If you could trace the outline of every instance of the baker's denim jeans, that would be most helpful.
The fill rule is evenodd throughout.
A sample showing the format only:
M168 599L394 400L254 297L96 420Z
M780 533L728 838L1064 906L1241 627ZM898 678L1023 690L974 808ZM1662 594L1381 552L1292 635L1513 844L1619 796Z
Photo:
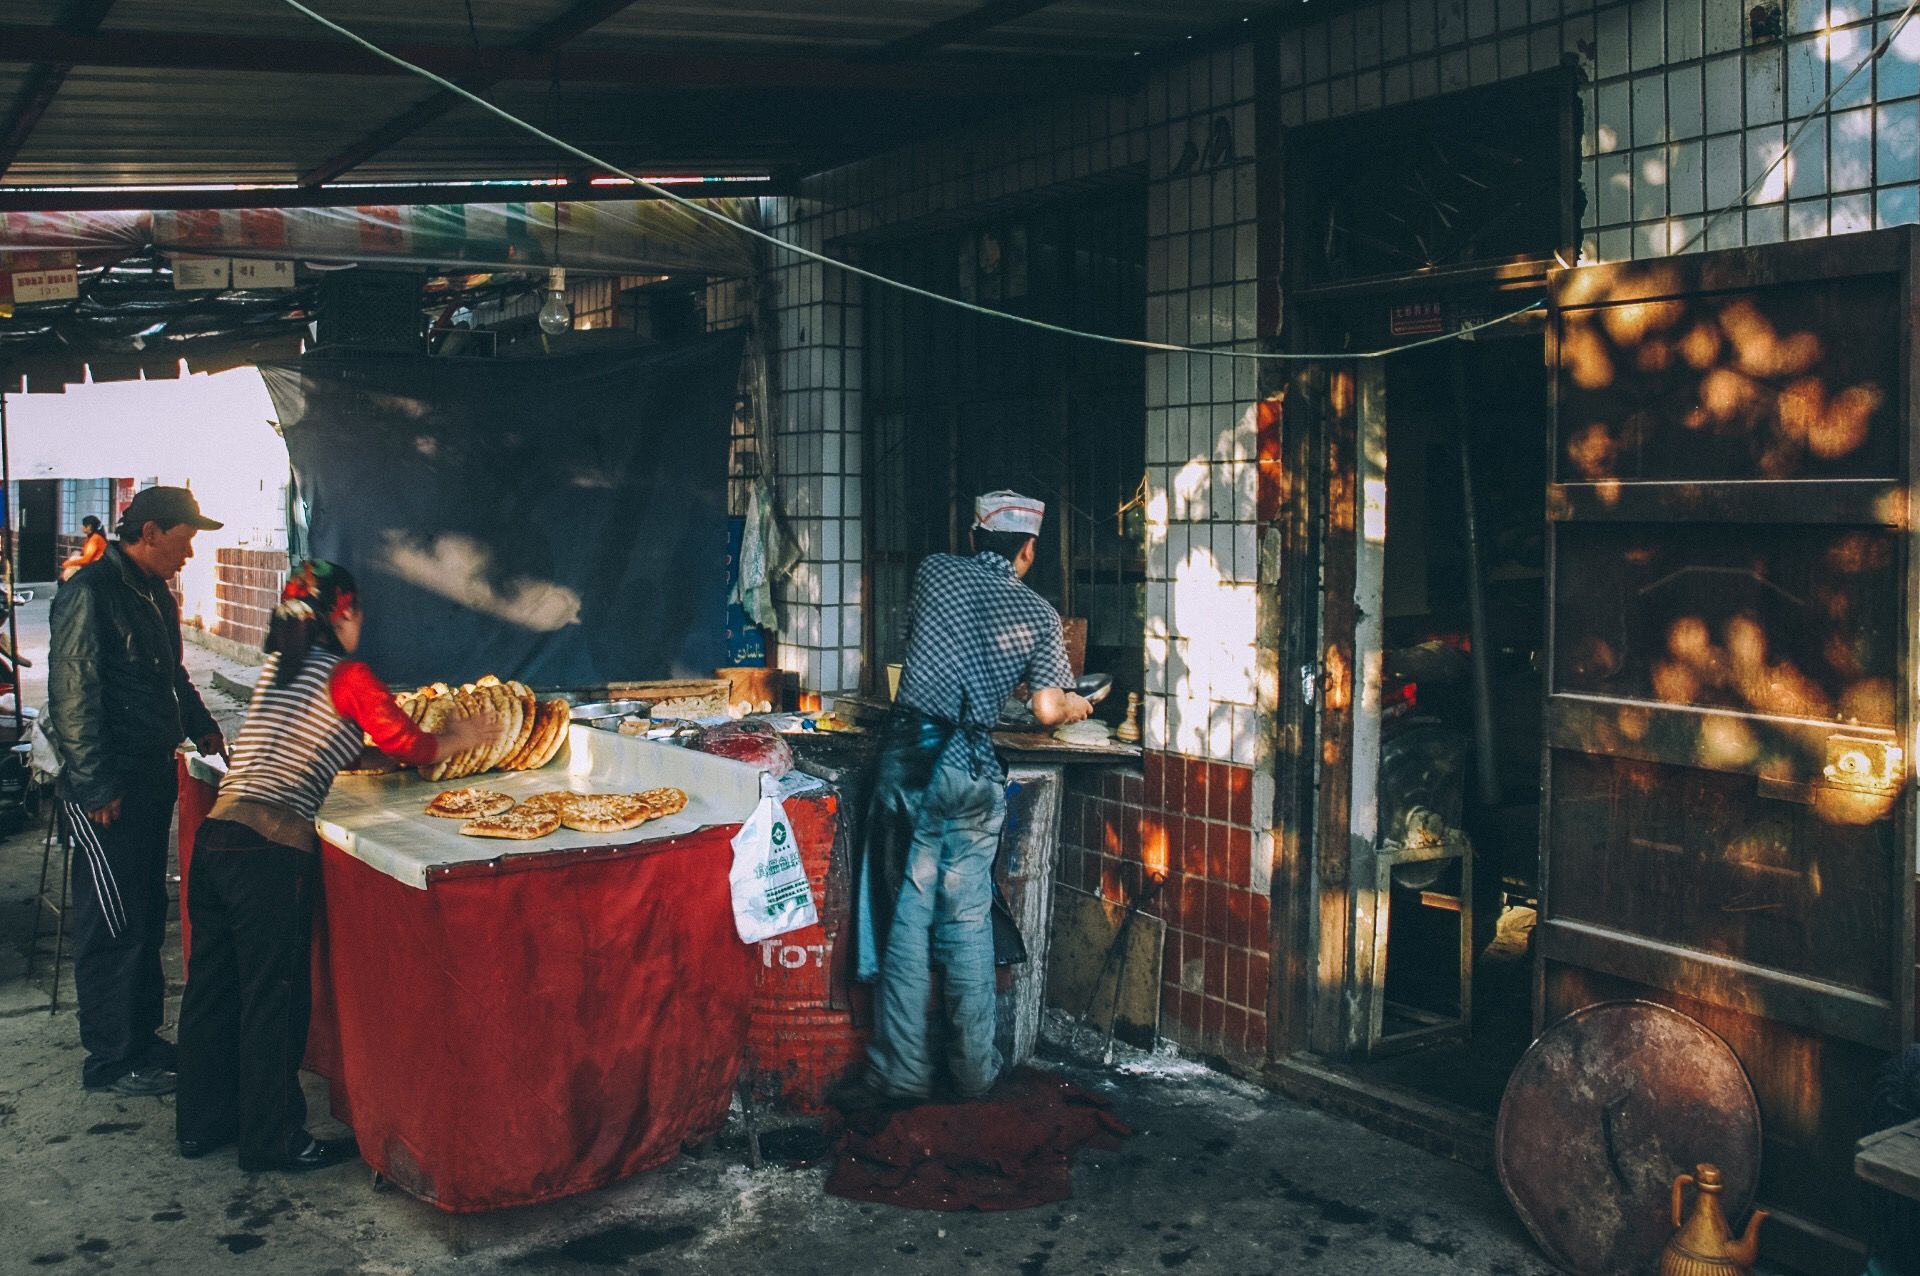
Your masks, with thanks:
M934 1078L928 1043L928 1007L932 961L943 967L945 1001L950 1026L948 1064L958 1092L969 1097L985 1092L998 1077L1002 1061L995 1043L997 1001L991 921L992 871L1006 808L1004 784L996 779L976 778L965 768L941 764L935 770L917 821L907 867L882 961L876 1022L869 1055L874 1081L889 1091L918 1098L928 1095Z

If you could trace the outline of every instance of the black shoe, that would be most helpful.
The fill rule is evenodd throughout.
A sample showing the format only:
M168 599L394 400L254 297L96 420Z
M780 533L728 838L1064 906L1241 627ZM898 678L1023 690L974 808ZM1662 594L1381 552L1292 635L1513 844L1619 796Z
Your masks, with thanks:
M926 1096L897 1091L879 1084L867 1071L857 1076L837 1082L825 1092L824 1099L828 1105L845 1113L879 1109L908 1107L925 1101Z
M177 1088L177 1076L172 1070L150 1067L132 1069L106 1084L89 1084L84 1087L88 1093L114 1093L131 1097L154 1097L173 1093Z
M217 1138L201 1140L191 1139L178 1139L176 1145L179 1156L184 1159L198 1159L232 1144L235 1140L233 1136L226 1136Z
M285 1157L273 1164L257 1164L242 1160L241 1169L250 1172L274 1171L291 1172L303 1172L322 1169L353 1159L358 1155L357 1140L351 1136L334 1139L319 1139L301 1130L292 1137Z

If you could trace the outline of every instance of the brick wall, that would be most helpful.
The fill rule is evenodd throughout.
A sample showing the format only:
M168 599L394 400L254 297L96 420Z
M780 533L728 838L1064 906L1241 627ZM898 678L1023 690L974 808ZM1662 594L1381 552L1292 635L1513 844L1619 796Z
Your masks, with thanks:
M288 573L289 561L286 551L223 547L216 550L216 615L210 631L221 637L256 650L264 643L270 617Z
M1251 1067L1267 1058L1267 993L1270 975L1269 899L1252 888L1254 847L1265 843L1269 834L1254 829L1253 768L1160 752L1148 752L1140 773L1111 769L1069 768L1059 873L1061 882L1123 903L1131 899L1147 875L1163 866L1166 876L1157 898L1142 913L1163 919L1167 927L1161 986L1161 1034L1181 1045Z

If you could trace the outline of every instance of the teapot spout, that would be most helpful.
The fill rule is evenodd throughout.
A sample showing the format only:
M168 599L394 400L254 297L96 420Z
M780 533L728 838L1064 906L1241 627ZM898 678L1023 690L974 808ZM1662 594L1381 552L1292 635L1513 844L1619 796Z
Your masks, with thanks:
M1769 1215L1767 1210L1756 1209L1749 1220L1744 1236L1737 1241L1729 1241L1728 1256L1740 1269L1750 1268L1756 1261L1758 1256L1758 1233L1761 1225Z

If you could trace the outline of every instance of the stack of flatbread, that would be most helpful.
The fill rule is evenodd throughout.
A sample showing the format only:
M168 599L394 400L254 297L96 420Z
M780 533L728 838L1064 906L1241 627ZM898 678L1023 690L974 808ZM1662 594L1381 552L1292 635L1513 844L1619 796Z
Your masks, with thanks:
M546 791L532 795L516 805L507 795L476 788L449 790L437 795L426 807L429 814L468 819L459 832L468 836L531 840L549 835L563 826L584 832L605 833L632 830L652 819L663 818L683 810L688 802L685 790L665 786L640 793L614 794L580 794L563 791Z
M442 732L454 717L492 711L501 725L492 741L420 769L421 776L430 781L462 778L493 770L533 770L551 763L566 735L569 718L568 702L557 698L541 702L528 686L489 675L457 689L441 682L396 696L396 700L423 731Z

